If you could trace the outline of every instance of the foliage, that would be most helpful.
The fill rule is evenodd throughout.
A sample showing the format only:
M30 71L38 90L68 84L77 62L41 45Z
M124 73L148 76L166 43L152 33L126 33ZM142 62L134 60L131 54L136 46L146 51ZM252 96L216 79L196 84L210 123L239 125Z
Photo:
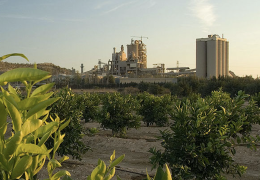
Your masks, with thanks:
M13 87L9 83L7 90L1 87L0 100L0 169L2 180L13 179L17 179L22 178L27 180L30 179L34 179L34 177L42 168L47 157L49 160L48 167L49 179L58 179L65 175L70 175L68 171L60 171L54 174L53 171L58 165L69 157L64 157L59 163L54 157L56 151L63 140L65 134L61 134L61 130L66 127L69 121L60 121L58 116L49 123L45 121L49 116L48 106L57 101L60 98L49 98L53 93L47 93L53 86L53 84L49 84L43 85L37 88L32 92L32 87L37 83L50 77L49 73L38 69L34 68L23 68L10 70L0 75L0 84L5 85L10 82L15 82L20 81L26 86L26 98L21 98ZM46 140L54 133L54 147L51 149L47 149L45 145ZM9 119L7 117L11 119L13 130L11 135L7 135L7 128ZM21 56L28 60L24 55L15 53L4 56L0 58L2 60L11 56ZM50 152L54 155L50 158Z
M139 113L142 117L143 115L143 122L147 124L147 128L150 124L151 125L154 123L159 126L164 126L168 124L169 122L169 111L170 113L172 103L170 95L166 95L158 97L158 96L151 95L148 93L144 92L144 93L138 95L137 99L138 99L140 103L140 107L138 110L138 115Z
M144 92L148 90L149 86L149 83L146 83L142 81L142 83L141 81L138 85L138 90L139 88L140 92Z
M87 135L89 136L93 136L100 131L96 128L95 127L87 129Z
M171 131L162 131L161 134L163 140L162 145L164 151L162 152L154 148L149 150L154 156L150 159L155 167L158 163L161 167L164 163L168 163L171 170L174 175L173 178L178 179L214 179L223 178L222 173L228 173L241 175L245 172L246 168L235 163L232 157L236 152L234 147L235 143L240 143L241 139L245 143L249 143L253 148L258 139L250 137L250 127L248 127L252 120L252 116L243 105L247 96L243 92L239 92L237 97L233 99L230 98L228 94L219 91L217 92L212 92L212 96L205 98L207 99L200 98L196 101L192 102L188 100L184 101L179 101L173 110L172 119L175 121L171 127ZM243 134L242 139L237 135Z
M58 155L70 155L74 158L81 160L81 153L86 153L89 148L82 141L82 139L85 133L85 129L83 127L80 123L80 121L83 117L84 105L82 96L78 94L74 94L69 88L64 88L59 91L55 93L54 97L59 97L60 99L51 106L51 110L50 113L52 117L55 114L59 114L60 119L66 119L70 120L70 124L67 127L62 130L62 133L64 133L68 136L65 137L63 142L57 152ZM47 142L47 147L51 148L54 145L52 140ZM49 117L47 120L49 123L51 120Z
M87 180L105 180L109 180L113 178L115 174L115 166L117 165L124 159L125 155L122 155L115 160L115 150L112 155L110 157L110 161L109 166L106 166L105 162L99 159L98 162L98 166L92 171L91 175L87 177ZM117 179L120 180L120 179L117 175Z
M118 93L119 92L122 94L130 94L134 95L139 93L141 91L137 88L133 87L124 87L126 88L118 89Z
M82 102L80 102L84 105L83 116L84 120L85 118L85 122L93 121L98 120L98 115L100 107L99 108L100 102L100 96L96 93L84 93L82 96Z
M162 167L160 166L158 167L155 175L154 178L151 178L147 172L147 180L172 180L172 177L169 169L166 163L165 166L166 171L164 172Z
M136 128L140 127L140 121L141 117L140 116L135 114L135 110L137 109L137 104L135 99L130 95L122 95L119 93L112 93L114 94L106 93L102 99L102 103L103 105L100 116L101 124L102 127L112 129L112 134L115 135L125 136L126 134L126 129L131 128Z

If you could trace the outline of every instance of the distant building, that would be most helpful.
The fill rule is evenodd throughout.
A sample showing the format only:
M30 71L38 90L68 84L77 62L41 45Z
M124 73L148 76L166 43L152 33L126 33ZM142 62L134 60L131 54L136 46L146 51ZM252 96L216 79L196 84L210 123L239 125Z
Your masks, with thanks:
M108 62L108 66L110 67L110 72L112 75L116 75L128 77L130 74L134 74L136 76L138 75L136 74L142 70L147 68L147 56L146 45L140 40L131 40L131 44L127 44L127 55L124 51L124 46L122 45L121 47L121 51L117 53L115 47L112 54L112 60Z
M221 76L228 76L229 74L229 42L224 38L219 38L221 37L215 34L216 35L208 35L208 38L202 38L196 39L196 74L199 78L200 77L210 78L214 76L216 77Z

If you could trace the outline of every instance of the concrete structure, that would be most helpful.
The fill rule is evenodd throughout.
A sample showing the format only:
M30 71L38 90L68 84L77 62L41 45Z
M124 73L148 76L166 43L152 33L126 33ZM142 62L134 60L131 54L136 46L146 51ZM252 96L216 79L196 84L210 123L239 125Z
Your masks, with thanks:
M202 38L196 39L196 74L199 78L200 77L210 78L214 76L216 77L221 76L228 76L229 74L229 42L225 39L215 34L216 35L208 35L208 38Z
M169 68L165 69L169 72L163 74L166 76L166 77L171 75L172 77L172 75L177 76L184 76L195 75L196 73L196 69L191 69L188 67L177 67L173 68Z
M148 68L147 67L147 53L146 46L147 45L143 44L142 40L133 40L132 38L131 43L132 44L127 45L127 58L129 62L128 65L128 69L131 69L132 62L134 62L134 60L137 64L137 68L144 69Z
M135 83L139 83L143 82L150 83L165 83L170 82L175 83L177 82L177 78L118 78L116 79L117 83L132 83L130 82Z
M124 77L128 77L130 73L136 76L137 76L138 72L139 72L143 69L147 69L147 63L146 46L147 45L143 44L141 40L135 40L131 39L131 44L127 45L127 56L124 51L124 47L122 44L121 48L121 52L116 52L116 48L114 48L112 56L112 60L108 62L108 66L110 67L110 74L115 75L123 76Z
M116 48L113 48L112 58L111 62L109 59L108 64L108 65L110 68L110 73L113 75L120 75L124 76L126 73L126 60L127 62L126 53L124 51L124 47L125 46L121 45L121 50L120 52L116 52Z

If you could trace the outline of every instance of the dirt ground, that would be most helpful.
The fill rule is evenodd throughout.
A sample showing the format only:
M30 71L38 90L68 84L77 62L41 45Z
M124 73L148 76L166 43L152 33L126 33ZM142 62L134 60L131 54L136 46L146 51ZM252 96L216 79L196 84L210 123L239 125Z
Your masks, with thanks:
M148 158L152 155L147 151L152 147L161 148L160 141L156 137L160 135L159 130L168 129L165 127L146 127L143 125L138 129L129 129L127 132L127 138L117 138L111 136L111 130L105 130L101 128L98 123L86 123L84 126L88 128L96 127L100 131L93 137L84 136L84 143L92 148L92 151L88 151L83 157L83 161L79 161L70 159L64 163L62 168L67 170L71 173L73 180L82 180L86 178L96 166L99 158L103 160L108 164L110 156L115 149L116 153L116 158L125 153L125 158L119 165L116 170L116 174L120 176L124 180L140 180L145 178L146 168L150 175L154 175L155 170L151 171L151 165ZM236 149L237 153L234 159L237 162L248 167L247 173L241 177L237 177L227 176L228 179L255 180L260 179L260 147L257 147L256 151L251 150L243 146L238 146ZM260 134L260 126L256 125L253 129L253 134ZM47 178L47 173L44 169L39 175L40 179Z

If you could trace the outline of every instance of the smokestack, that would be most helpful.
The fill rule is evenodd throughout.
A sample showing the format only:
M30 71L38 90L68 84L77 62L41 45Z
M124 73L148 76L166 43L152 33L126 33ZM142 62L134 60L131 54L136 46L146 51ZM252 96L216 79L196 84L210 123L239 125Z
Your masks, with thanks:
M81 74L83 74L83 69L84 67L82 63L80 67L81 67Z

